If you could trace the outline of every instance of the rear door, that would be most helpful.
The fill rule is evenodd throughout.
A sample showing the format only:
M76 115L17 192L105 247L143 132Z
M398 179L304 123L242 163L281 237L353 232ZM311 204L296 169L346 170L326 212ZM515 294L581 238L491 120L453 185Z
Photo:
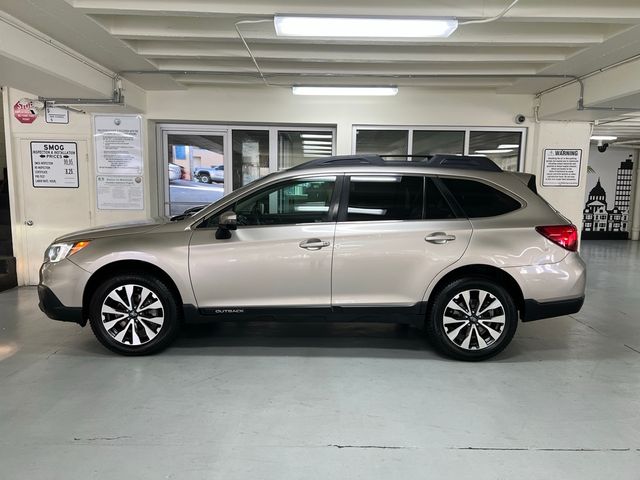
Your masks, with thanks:
M456 216L432 179L419 175L353 175L346 179L335 236L332 278L332 305L343 307L372 306L387 306L408 307L420 302L429 283L441 271L458 260L464 252L470 240L472 229L468 219Z

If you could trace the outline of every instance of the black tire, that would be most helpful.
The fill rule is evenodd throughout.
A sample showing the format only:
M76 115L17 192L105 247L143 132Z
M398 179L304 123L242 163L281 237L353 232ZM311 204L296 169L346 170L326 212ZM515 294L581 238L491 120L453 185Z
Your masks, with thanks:
M156 353L168 347L176 337L180 330L181 316L175 296L166 284L154 277L131 273L133 274L120 274L106 280L97 287L91 298L89 306L89 323L94 334L105 347L114 352L129 356L138 356ZM162 325L154 338L141 345L134 346L125 344L115 339L104 326L101 310L108 295L116 289L125 285L134 285L143 287L150 290L161 303L164 319ZM138 320L137 333L145 330ZM126 317L123 322L129 321Z
M490 279L479 277L454 280L437 291L428 311L425 323L425 330L432 345L441 353L454 359L466 361L478 361L487 359L496 355L505 349L512 339L517 328L518 320L518 313L514 300L506 289L500 284ZM487 292L501 303L500 307L485 314L486 319L480 319L488 323L494 333L501 328L500 335L494 340L489 330L479 322L472 310L472 317L446 309L448 304L455 298L459 299L462 292L475 290ZM445 327L445 312L452 315L457 314L470 319L451 322ZM504 317L504 325L500 327L498 323L493 323L488 316L494 313L498 321L502 310ZM464 348L453 341L466 338L468 333L470 339L470 348ZM462 325L459 335L452 340L447 333L455 335L454 331ZM488 343L486 347L480 348L480 342ZM471 296L471 304L479 301ZM476 312L482 310L480 305L475 308ZM470 332L473 328L476 324L475 331Z
M209 184L211 183L211 179L210 175L206 173L203 173L199 175L199 179L201 183L205 183Z

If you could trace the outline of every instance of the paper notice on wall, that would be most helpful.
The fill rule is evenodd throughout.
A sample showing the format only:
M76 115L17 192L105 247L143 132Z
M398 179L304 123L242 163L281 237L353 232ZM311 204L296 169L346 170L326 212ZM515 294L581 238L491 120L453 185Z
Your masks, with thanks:
M32 174L32 183L34 188L78 188L79 184L77 146L76 142L30 142Z
M108 115L94 115L94 139L96 154L96 170L98 174L117 175L141 175L143 167L141 131L141 117L137 115L122 115L118 116Z
M96 177L97 185L97 202L99 210L144 210L144 195L143 178L139 176L121 175L99 175Z
M547 187L575 187L579 186L580 175L581 171L581 163L582 149L544 149L542 186Z

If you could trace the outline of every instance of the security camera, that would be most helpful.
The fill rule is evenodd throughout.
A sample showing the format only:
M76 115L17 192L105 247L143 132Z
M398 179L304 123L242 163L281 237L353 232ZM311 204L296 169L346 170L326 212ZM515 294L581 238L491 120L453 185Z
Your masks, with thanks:
M609 146L609 144L602 141L599 141L597 145L597 148L600 153L604 153L607 149Z
M516 124L523 124L526 120L526 119L525 115L521 114L517 114L514 120Z

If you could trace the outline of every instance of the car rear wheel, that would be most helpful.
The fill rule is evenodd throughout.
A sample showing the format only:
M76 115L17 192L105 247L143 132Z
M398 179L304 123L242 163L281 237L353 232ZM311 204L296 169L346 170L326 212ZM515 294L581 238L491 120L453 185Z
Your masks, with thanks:
M456 359L470 361L484 360L498 354L509 344L517 328L518 315L516 306L508 291L500 284L491 280L482 278L471 278L453 281L438 292L429 310L426 325L427 334L434 347L442 353Z
M162 282L155 278L134 274L124 274L108 279L97 288L90 302L90 325L97 338L104 346L113 351L125 355L145 355L155 353L167 347L174 339L179 331L180 319L177 303L170 289Z

